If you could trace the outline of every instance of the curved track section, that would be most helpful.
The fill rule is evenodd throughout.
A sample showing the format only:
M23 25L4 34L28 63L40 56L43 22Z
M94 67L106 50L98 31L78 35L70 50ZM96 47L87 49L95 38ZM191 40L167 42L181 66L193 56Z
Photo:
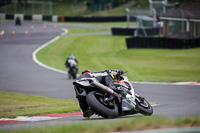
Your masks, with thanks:
M59 26L56 31L51 24L45 24L47 29L43 30L44 23L23 22L21 26L15 26L13 21L9 21L7 22L0 22L0 25L4 28L5 34L0 39L0 90L11 92L15 92L19 93L39 95L53 98L66 99L75 99L75 94L73 91L72 80L68 80L67 75L65 74L55 72L42 67L35 63L32 59L32 53L39 47L48 42L57 36L61 35L62 31ZM25 31L29 31L28 36L25 36ZM31 26L35 26L33 30L29 30ZM12 33L15 30L15 35L13 38Z

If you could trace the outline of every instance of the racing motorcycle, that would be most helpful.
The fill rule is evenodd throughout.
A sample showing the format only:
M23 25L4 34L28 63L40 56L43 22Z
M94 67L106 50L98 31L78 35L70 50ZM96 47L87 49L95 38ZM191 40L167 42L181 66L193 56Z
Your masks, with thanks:
M121 80L116 82L114 85L115 85L117 89L115 90L111 89L108 87L104 85L99 82L94 78L82 78L74 81L73 83L75 87L75 90L78 96L86 97L86 99L87 103L91 109L95 112L95 114L99 115L105 118L114 118L125 115L128 115L140 113L144 115L152 115L153 113L153 109L152 107L144 97L142 97L135 93L135 90L133 86L128 80L129 79L125 76L121 76Z

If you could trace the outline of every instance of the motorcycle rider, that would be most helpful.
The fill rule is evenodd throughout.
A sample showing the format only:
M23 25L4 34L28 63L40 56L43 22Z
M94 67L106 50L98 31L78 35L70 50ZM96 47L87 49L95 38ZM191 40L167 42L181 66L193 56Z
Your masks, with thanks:
M72 52L69 57L67 59L65 63L66 68L69 68L68 72L69 74L69 72L73 66L74 67L77 69L77 73L78 72L78 68L76 66L78 65L78 61L77 60L73 54Z
M117 89L114 84L116 82L119 80L120 80L122 73L123 75L123 70L107 70L103 71L93 72L89 70L86 70L82 72L82 73L78 78L77 76L77 80L83 78L95 78L101 83L110 88L114 90ZM89 119L91 115L92 116L94 114L92 110L91 110L87 104L86 99L85 97L82 97L77 94L76 90L75 88L76 96L77 100L78 98L80 108L81 108L83 115L86 118L84 119Z
M21 24L21 20L19 16L17 16L15 22L15 24L20 26Z

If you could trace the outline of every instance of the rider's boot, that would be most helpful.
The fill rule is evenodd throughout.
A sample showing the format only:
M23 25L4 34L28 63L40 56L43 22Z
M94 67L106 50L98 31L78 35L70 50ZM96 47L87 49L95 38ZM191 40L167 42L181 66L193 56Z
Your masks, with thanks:
M92 109L89 108L83 112L83 117L84 115L85 119L89 119L94 113Z

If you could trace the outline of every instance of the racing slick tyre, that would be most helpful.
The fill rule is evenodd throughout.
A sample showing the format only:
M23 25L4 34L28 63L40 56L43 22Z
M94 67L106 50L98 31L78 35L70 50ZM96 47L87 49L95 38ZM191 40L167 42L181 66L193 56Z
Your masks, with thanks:
M149 102L144 99L142 102L138 102L138 107L140 111L140 113L144 115L149 116L153 114L153 110L152 106L148 103Z
M105 118L114 118L118 116L118 109L115 103L115 101L113 101L105 102L104 98L104 94L96 91L91 91L93 92L90 92L87 96L86 100L88 104L92 109L95 112L101 116Z

